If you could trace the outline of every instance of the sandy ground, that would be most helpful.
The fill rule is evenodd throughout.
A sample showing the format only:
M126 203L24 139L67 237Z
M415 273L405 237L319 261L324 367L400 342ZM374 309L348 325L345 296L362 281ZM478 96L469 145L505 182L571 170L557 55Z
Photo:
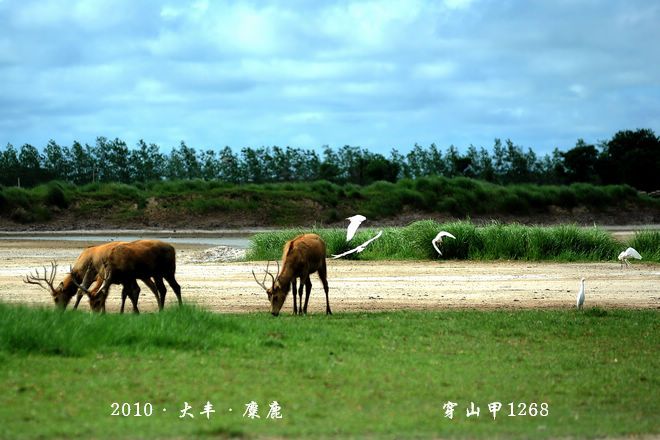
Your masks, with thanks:
M586 277L586 306L608 308L660 308L660 265L635 262L631 269L622 269L618 263L553 263L445 261L431 262L359 262L328 260L330 302L333 312L420 309L477 308L483 309L560 308L574 307L580 277ZM266 264L261 262L193 263L206 247L197 245L177 245L177 279L181 285L184 302L197 304L216 312L268 312L268 302L265 294L252 278L251 269L259 274ZM0 301L9 303L52 304L51 296L39 287L22 283L22 276L55 260L59 263L61 273L65 273L87 243L58 241L2 240L0 246ZM324 313L325 297L317 276L313 274L309 313ZM148 289L142 285L140 311L153 311L157 309L156 299ZM118 311L121 286L113 286L108 301L108 311ZM175 297L169 288L165 307L174 306ZM291 294L284 308L285 312L291 312ZM80 307L88 311L88 304L85 298ZM58 274L56 282L64 275Z

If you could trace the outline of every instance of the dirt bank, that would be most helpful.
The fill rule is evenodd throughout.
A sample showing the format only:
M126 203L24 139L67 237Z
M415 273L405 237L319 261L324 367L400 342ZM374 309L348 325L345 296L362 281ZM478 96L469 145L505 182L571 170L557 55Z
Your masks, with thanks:
M617 262L605 263L554 263L445 261L441 262L357 262L328 260L331 305L334 312L413 309L478 308L482 309L557 308L574 307L579 277L586 277L586 305L607 308L660 308L660 266L651 264L636 264L630 269L622 269ZM177 278L182 287L184 302L198 304L216 312L268 312L266 295L253 280L251 270L260 271L266 264L257 263L195 263L203 247L191 245L178 245L177 250ZM47 293L36 286L24 284L21 279L29 270L48 265L53 258L60 263L62 271L66 272L84 245L79 242L2 240L0 244L0 302L52 305L52 300ZM322 313L325 309L325 299L318 279L314 274L309 313ZM156 301L148 289L143 287L140 303L141 312L156 310ZM119 306L120 287L115 285L108 300L109 311L117 311ZM169 289L166 307L174 306L175 297ZM286 311L292 310L290 297L285 306ZM88 310L87 303L83 301L82 308Z
M5 217L0 217L0 231L55 231L119 229L168 230L197 229L201 230L234 229L281 228L290 227L345 227L344 215L337 216L331 221L316 208L298 210L296 216L284 219L265 216L261 210L229 212L224 211L201 214L192 213L186 210L160 208L129 216L119 214L120 206L82 215L72 210L57 211L49 221L30 223L17 223ZM654 207L640 206L631 206L625 209L617 208L590 209L582 206L566 209L551 205L545 212L522 214L502 213L479 214L473 213L468 216L455 216L445 213L437 213L412 210L405 208L395 216L369 219L370 225L375 227L392 226L404 226L418 220L432 219L441 222L448 222L460 220L469 220L476 224L489 224L494 221L505 223L514 222L527 225L550 225L570 223L585 226L647 225L660 223L660 210Z

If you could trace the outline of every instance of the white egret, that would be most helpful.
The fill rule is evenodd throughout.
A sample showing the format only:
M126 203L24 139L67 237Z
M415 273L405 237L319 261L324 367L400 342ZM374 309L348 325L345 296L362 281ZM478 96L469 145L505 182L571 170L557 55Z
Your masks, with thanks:
M356 252L359 253L365 250L368 245L375 240L379 238L382 234L382 230L378 232L378 234L360 245L353 249L338 255L332 254L333 259L337 259L342 257Z
M350 221L350 223L347 228L347 235L346 240L347 242L351 240L355 234L360 225L367 218L361 215L355 215L347 218L346 219Z
M582 309L585 299L585 288L584 286L585 278L581 278L579 291L578 291L576 304L578 309Z
M435 249L439 254L440 255L442 255L442 253L438 247L437 244L441 244L442 242L442 238L445 237L449 237L453 239L457 238L450 233L446 231L440 231L432 241L432 244Z
M640 260L642 259L642 257L634 248L630 247L628 247L625 251L621 252L618 256L618 258L619 262L620 260L622 267L625 262L626 266L631 266L627 259L634 258Z

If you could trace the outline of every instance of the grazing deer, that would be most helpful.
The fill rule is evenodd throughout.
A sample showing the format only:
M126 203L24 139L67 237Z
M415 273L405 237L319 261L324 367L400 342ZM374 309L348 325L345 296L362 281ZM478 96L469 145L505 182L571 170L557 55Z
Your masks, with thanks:
M30 274L25 277L24 282L37 285L49 291L52 295L56 306L65 310L73 296L78 295L73 309L77 309L84 292L88 290L97 278L103 264L103 259L113 247L127 242L112 242L86 248L79 256L70 271L55 289L53 285L57 270L56 262L51 263L51 273L44 267L43 277L37 269L34 275ZM147 277L141 280L151 289L160 305L160 301L158 291L153 281ZM122 292L122 301L121 312L123 313L126 297L129 291ZM137 297L130 297L133 306L133 310L137 313Z
M306 314L312 285L309 275L317 271L324 288L326 299L326 314L332 314L329 303L326 262L326 246L323 240L316 234L303 234L289 241L284 245L282 257L282 267L280 271L278 263L278 273L276 279L268 270L268 265L262 282L258 281L256 275L252 272L256 282L266 291L271 305L271 312L274 316L278 315L284 303L289 290L293 285L293 304L294 314ZM296 281L299 277L300 285L298 293L300 305L296 304ZM271 277L273 283L269 289L265 285L265 279L267 275ZM302 301L303 285L306 290L304 307Z
M120 244L111 249L103 260L103 268L99 275L99 281L103 282L93 291L86 290L89 296L92 310L105 312L105 303L110 285L115 284L122 284L124 288L122 294L126 293L131 298L139 294L139 288L135 279L153 278L159 293L159 307L162 311L165 301L166 289L163 279L167 281L174 291L177 297L179 305L182 305L180 286L174 277L176 266L176 255L174 247L164 242L156 240L140 240L132 242Z

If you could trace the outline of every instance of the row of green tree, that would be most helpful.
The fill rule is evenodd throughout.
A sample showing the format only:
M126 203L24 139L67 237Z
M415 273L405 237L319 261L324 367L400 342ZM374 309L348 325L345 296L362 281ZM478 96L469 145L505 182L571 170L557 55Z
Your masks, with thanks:
M336 149L325 146L320 154L312 149L271 147L243 148L237 153L230 148L197 150L183 142L168 153L163 153L158 145L140 140L132 149L123 140L99 137L94 145L75 142L69 147L60 145L51 140L42 150L27 143L17 149L9 143L0 153L0 183L7 186L14 185L32 186L55 179L81 184L93 182L143 182L168 179L215 179L235 183L258 183L326 180L337 183L352 183L363 185L382 180L394 182L401 178L414 178L433 175L470 177L501 184L525 183L560 184L583 182L598 184L628 184L640 190L660 190L660 138L650 129L618 131L611 139L592 145L580 139L573 148L566 151L554 150L551 154L540 157L531 149L525 149L509 140L502 142L497 138L491 150L470 146L463 154L453 145L443 151L434 144L424 147L416 144L404 155L394 148L387 157L360 147L346 146Z

